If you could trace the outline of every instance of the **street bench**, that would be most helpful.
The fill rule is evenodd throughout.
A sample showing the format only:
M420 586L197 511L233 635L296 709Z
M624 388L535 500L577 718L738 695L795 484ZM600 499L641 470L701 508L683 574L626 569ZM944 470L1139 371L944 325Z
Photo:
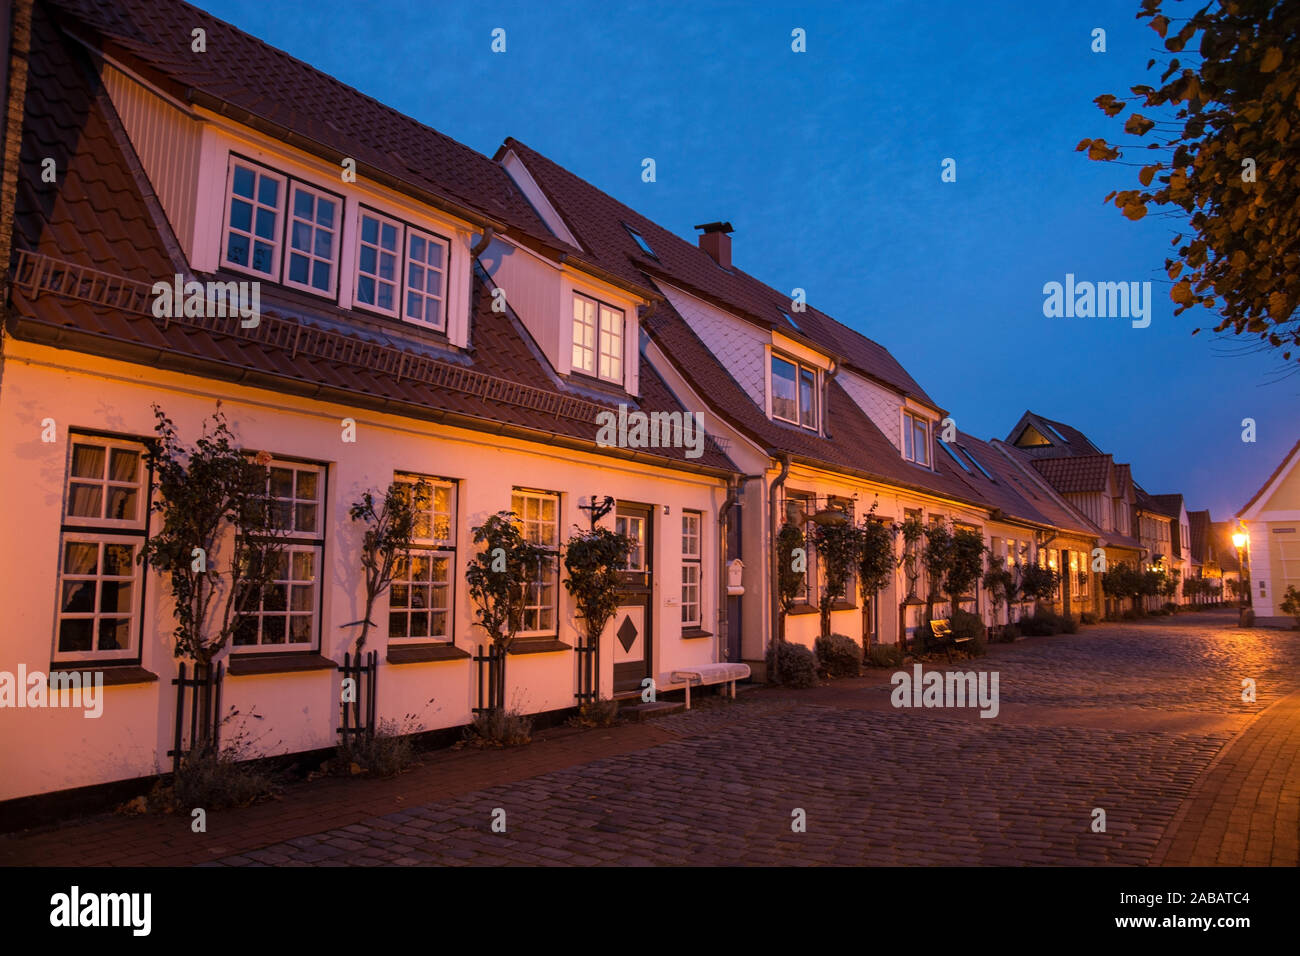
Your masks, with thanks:
M954 636L951 630L951 623L949 619L936 619L929 622L934 641L944 647L949 661L951 661L951 653L953 649L972 640L971 636L960 637Z
M729 697L734 700L736 693L735 685L737 681L749 677L751 672L749 665L741 663L712 663L677 669L672 672L671 676L674 683L685 682L685 700L686 710L690 709L691 704L690 700L691 686L695 684L702 685L729 684Z

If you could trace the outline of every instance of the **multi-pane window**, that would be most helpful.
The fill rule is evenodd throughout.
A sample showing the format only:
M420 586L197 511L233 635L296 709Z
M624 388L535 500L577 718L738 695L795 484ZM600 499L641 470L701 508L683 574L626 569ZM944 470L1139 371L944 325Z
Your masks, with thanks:
M623 382L624 312L575 292L573 306L573 323L572 370L615 382Z
M292 195L284 279L284 284L320 294L331 295L335 292L336 273L335 266L338 254L340 211L341 204L338 198L295 181L291 188Z
M447 246L444 241L410 228L407 235L406 276L407 283L405 317L407 321L442 330L445 325L443 304L445 300L445 279L447 264Z
M271 583L262 594L250 593L242 600L232 642L236 648L287 650L310 649L316 641L323 549L325 471L323 466L309 463L273 460L268 468L267 493L273 534L283 543L271 554Z
M515 489L512 495L512 509L517 516L525 539L549 550L550 556L539 562L535 575L528 585L521 634L542 634L555 633L557 629L557 609L559 530L559 494Z
M1088 556L1087 552L1070 551L1070 571L1073 581L1075 596L1079 598L1088 597L1090 578Z
M278 280L280 266L279 253L285 184L285 178L262 167L232 158L228 173L226 214L227 218L221 259L224 265Z
M817 373L814 368L774 354L771 358L771 376L772 414L774 418L814 430L818 429Z
M930 424L928 420L904 410L903 415L903 458L928 467L930 463Z
M646 561L645 546L646 536L645 517L640 515L617 515L615 521L615 533L628 537L632 543L624 570L639 572L646 570Z
M358 237L358 257L355 302L395 317L399 308L400 290L399 259L402 227L396 222L366 210L361 210Z
M453 639L451 630L456 530L456 484L447 481L418 475L397 475L397 481L411 502L415 513L411 548L396 562L390 594L389 638L395 641L447 641Z
M698 628L702 623L702 513L694 511L684 511L682 517L682 590L681 597L682 625Z
M54 660L119 658L131 655L141 604L142 575L138 557L147 532L148 484L144 445L133 441L78 434L71 437L59 553L58 603Z

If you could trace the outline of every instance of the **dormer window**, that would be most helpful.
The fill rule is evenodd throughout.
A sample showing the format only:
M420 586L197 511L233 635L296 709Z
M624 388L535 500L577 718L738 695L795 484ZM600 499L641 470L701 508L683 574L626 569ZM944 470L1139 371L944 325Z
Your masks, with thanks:
M448 246L445 240L364 207L360 211L357 244L357 272L353 304L414 324L441 331L445 328L445 280L448 258Z
M907 411L903 411L903 458L930 468L930 422L926 419Z
M286 285L313 293L334 296L336 288L341 199L296 181L292 185L292 198L284 281Z
M222 252L222 265L263 276L276 282L279 278L281 225L286 179L266 168L240 160L232 160L229 167L227 187L226 228Z
M818 408L817 370L811 366L774 354L771 358L771 406L773 418L816 431L819 425Z
M572 370L580 373L621 384L623 380L623 359L624 313L620 310L576 292L573 301L573 325Z

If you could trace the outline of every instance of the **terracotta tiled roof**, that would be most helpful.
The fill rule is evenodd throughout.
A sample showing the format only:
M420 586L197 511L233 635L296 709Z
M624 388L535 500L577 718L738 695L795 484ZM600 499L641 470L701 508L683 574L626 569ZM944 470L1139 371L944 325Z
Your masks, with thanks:
M1216 556L1211 546L1210 534L1211 516L1208 510L1188 511L1190 544L1191 556L1194 561L1202 563Z
M1051 445L1029 446L1020 449L1030 457L1080 457L1101 454L1101 450L1079 430L1062 422L1050 419L1037 413L1027 410L1008 435L1007 442L1014 444L1026 427L1031 426L1049 441Z
M1180 520L1183 506L1183 494L1174 494L1166 494L1150 495L1149 497L1154 506L1160 513L1175 519Z
M471 307L472 350L458 351L396 323L365 322L346 309L263 284L262 321L253 329L242 329L237 318L163 321L145 309L109 308L69 294L42 291L20 280L11 285L10 329L20 337L139 362L468 427L511 428L517 433L595 451L596 413L623 403L649 410L684 410L648 362L641 361L642 400L584 393L557 382L513 312L493 312L486 278L476 269ZM187 270L168 253L166 220L151 210L112 109L96 82L84 50L59 34L40 3L35 10L15 221L15 247L21 263L37 255L148 284ZM710 442L700 459L685 459L684 449L644 449L639 456L652 460L735 471L726 455ZM55 156L61 176L56 184L41 183L40 164L45 156Z
M1034 458L1032 464L1056 490L1066 493L1105 491L1112 464L1111 456L1103 454L1075 457L1049 458Z
M507 173L491 159L194 6L175 0L50 0L68 28L98 44L181 100L207 106L227 103L226 113L245 111L254 117L314 144L426 192L564 248L571 248L554 239ZM206 53L196 55L191 48L193 29L206 30Z
M498 152L498 157L513 149L586 251L598 265L630 282L644 282L647 275L682 287L737 312L760 325L809 342L839 357L849 366L931 406L937 405L884 347L810 306L805 311L787 316L791 306L789 292L779 292L736 267L722 269L709 254L618 201L525 144L510 137ZM647 257L623 225L636 229L656 255Z

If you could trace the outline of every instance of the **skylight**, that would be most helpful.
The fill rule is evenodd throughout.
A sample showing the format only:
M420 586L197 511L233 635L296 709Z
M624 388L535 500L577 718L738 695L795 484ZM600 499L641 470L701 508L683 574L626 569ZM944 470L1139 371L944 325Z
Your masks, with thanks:
M967 473L971 473L971 469L954 450L948 443L941 438L937 438L938 443L957 464Z
M968 449L963 446L957 446L960 450L971 463L989 480L996 483L996 480L973 455Z
M797 331L803 332L799 326L787 311L781 309L781 314L792 327Z
M1047 427L1058 440L1065 444L1070 444L1068 440L1056 429L1053 426L1050 422L1043 420L1043 424Z
M658 258L646 241L636 230L624 223L624 227L637 244L641 251L652 258Z

